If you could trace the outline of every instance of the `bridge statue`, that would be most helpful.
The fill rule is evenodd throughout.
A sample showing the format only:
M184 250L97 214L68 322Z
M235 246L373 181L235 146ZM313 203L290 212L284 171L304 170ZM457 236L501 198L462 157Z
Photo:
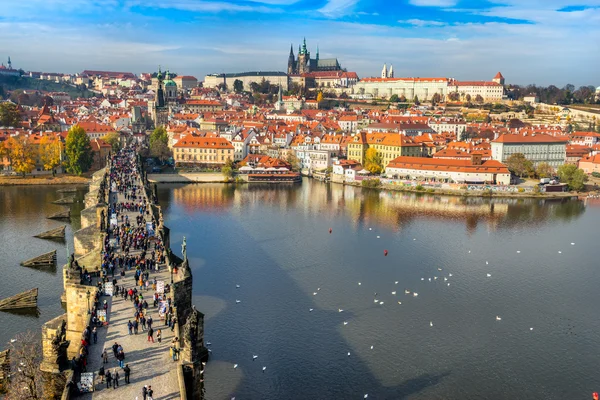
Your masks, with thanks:
M186 247L187 249L186 239L184 235L182 245L182 253L184 261L188 260L187 259L187 254Z

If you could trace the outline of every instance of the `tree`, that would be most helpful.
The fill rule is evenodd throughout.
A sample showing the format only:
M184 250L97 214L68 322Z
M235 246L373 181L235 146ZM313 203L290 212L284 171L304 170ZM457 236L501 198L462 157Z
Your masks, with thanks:
M536 169L536 175L540 178L548 178L554 176L554 169L547 163L543 162L539 164L538 165Z
M23 135L8 138L6 146L9 150L9 158L13 170L24 175L31 172L35 167L35 150L29 138Z
M16 341L10 344L11 376L8 386L7 399L16 400L39 400L47 398L43 393L45 384L44 378L44 374L40 373L39 368L42 356L41 341L30 331L16 335Z
M397 94L393 94L390 98L389 101L392 102L399 102L399 98Z
M365 168L374 174L379 174L383 171L382 161L382 156L378 153L376 149L372 147L366 150L365 157Z
M40 141L39 148L39 152L40 160L45 170L52 170L54 176L54 169L60 165L61 159L62 145L58 137L54 136L44 136Z
M17 105L9 102L0 103L0 126L9 127L18 127L20 124L20 114Z
M484 101L483 97L481 95L477 94L475 98L475 102L479 104L482 104Z
M522 178L529 171L533 169L533 166L530 160L529 160L521 153L514 153L506 159L506 164L509 170L514 174Z
M465 97L466 102L470 102L471 100L471 95L469 94L468 93Z
M317 103L321 103L323 100L323 93L320 91L319 91L316 98Z
M436 92L432 97L431 102L433 106L434 106L439 103L440 103L442 99L440 94Z
M156 127L152 133L149 138L150 148L150 154L155 157L160 157L161 161L165 158L170 156L170 151L168 147L168 135L164 127Z
M256 82L251 82L250 85L250 90L255 93L255 92L259 92L260 88L260 85Z
M228 159L225 164L221 169L221 171L223 175L226 182L230 181L233 176L233 161L230 159Z
M417 95L416 96L415 94L414 99L413 101L415 105L420 105L420 103L419 99Z
M459 93L457 92L449 92L447 96L450 101L458 101L459 99Z
M289 153L286 159L287 162L291 165L292 171L298 172L301 168L301 163L298 157L293 153Z
M399 102L406 102L407 100L405 96L403 95L402 94L399 98Z
M118 133L114 132L109 132L104 137L103 135L102 140L111 145L113 153L114 152L118 152L120 148L120 137Z
M558 168L557 173L560 181L567 184L570 190L581 191L585 186L585 182L587 182L588 178L584 171L573 164L563 164Z
M89 137L87 135L84 129L78 125L74 125L69 131L67 135L65 149L67 159L65 163L67 171L70 173L80 175L84 172L88 171L92 164L93 155Z
M233 86L234 90L236 93L240 93L244 90L244 86L242 81L238 79L237 78L234 82Z
M226 92L228 88L227 89L227 84L223 83L221 83L216 86L216 87L219 91L224 92Z

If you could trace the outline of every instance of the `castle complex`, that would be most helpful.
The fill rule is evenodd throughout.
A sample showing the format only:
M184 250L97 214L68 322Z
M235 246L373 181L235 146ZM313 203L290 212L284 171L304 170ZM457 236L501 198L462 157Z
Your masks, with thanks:
M302 74L314 72L331 71L344 71L336 58L322 59L319 56L319 50L317 46L316 57L313 59L310 58L310 53L307 48L306 41L304 38L302 46L298 48L298 53L297 57L294 56L293 45L291 45L288 61L288 75Z

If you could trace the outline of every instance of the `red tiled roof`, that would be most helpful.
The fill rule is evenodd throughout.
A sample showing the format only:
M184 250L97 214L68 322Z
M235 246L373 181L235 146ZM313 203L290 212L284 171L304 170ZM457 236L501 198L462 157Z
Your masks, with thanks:
M491 142L502 143L566 143L568 142L567 138L561 138L548 135L544 134L533 134L529 135L517 134L504 134Z
M233 145L230 142L223 138L217 137L208 138L192 137L191 135L182 139L172 146L178 148L211 148L230 149L234 149Z
M388 164L387 168L400 168L420 170L426 170L471 173L501 173L506 174L510 173L507 167L498 161L494 160L483 161L481 165L473 165L471 160L453 159L442 159L419 157L411 157L401 156L393 160Z

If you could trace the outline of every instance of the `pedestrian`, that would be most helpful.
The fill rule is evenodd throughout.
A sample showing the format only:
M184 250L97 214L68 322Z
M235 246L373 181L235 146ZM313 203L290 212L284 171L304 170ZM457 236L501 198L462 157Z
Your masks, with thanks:
M156 335L156 336L158 343L161 343L161 331L162 330L158 329Z
M125 355L123 351L122 350L118 353L117 358L119 362L119 366L122 368L124 368L124 363Z
M147 326L150 328L152 327L153 320L151 316L148 316L147 320L146 321Z
M153 335L154 331L152 328L149 328L148 331L148 341L152 341L154 344L154 339Z
M108 363L108 357L106 349L104 349L102 354L103 364L106 363Z
M104 381L105 371L104 366L101 366L99 370L98 375L100 378L100 382L101 384L105 382Z
M113 389L115 389L119 386L118 382L119 376L117 369L115 368L113 371Z
M118 348L119 346L117 342L115 342L112 347L113 353L115 357L115 359L118 353Z
M175 317L173 317L171 321L171 330L173 333L176 324L177 322L177 318Z
M152 386L148 386L147 397L148 395L147 400L153 400L153 391L151 387Z
M147 400L147 396L148 390L147 386L145 385L142 390L142 392L143 400Z
M92 335L94 343L95 345L97 342L97 329L95 326L92 331Z
M124 369L124 375L125 383L128 384L130 383L130 374L131 370L127 363Z
M139 325L137 320L136 319L133 323L134 330L134 334L138 335L138 329Z
M133 325L131 321L132 320L129 320L127 325L128 329L128 334L131 335L133 334L132 329L133 329Z
M112 376L110 370L109 370L107 371L106 372L106 388L109 389L112 383Z

